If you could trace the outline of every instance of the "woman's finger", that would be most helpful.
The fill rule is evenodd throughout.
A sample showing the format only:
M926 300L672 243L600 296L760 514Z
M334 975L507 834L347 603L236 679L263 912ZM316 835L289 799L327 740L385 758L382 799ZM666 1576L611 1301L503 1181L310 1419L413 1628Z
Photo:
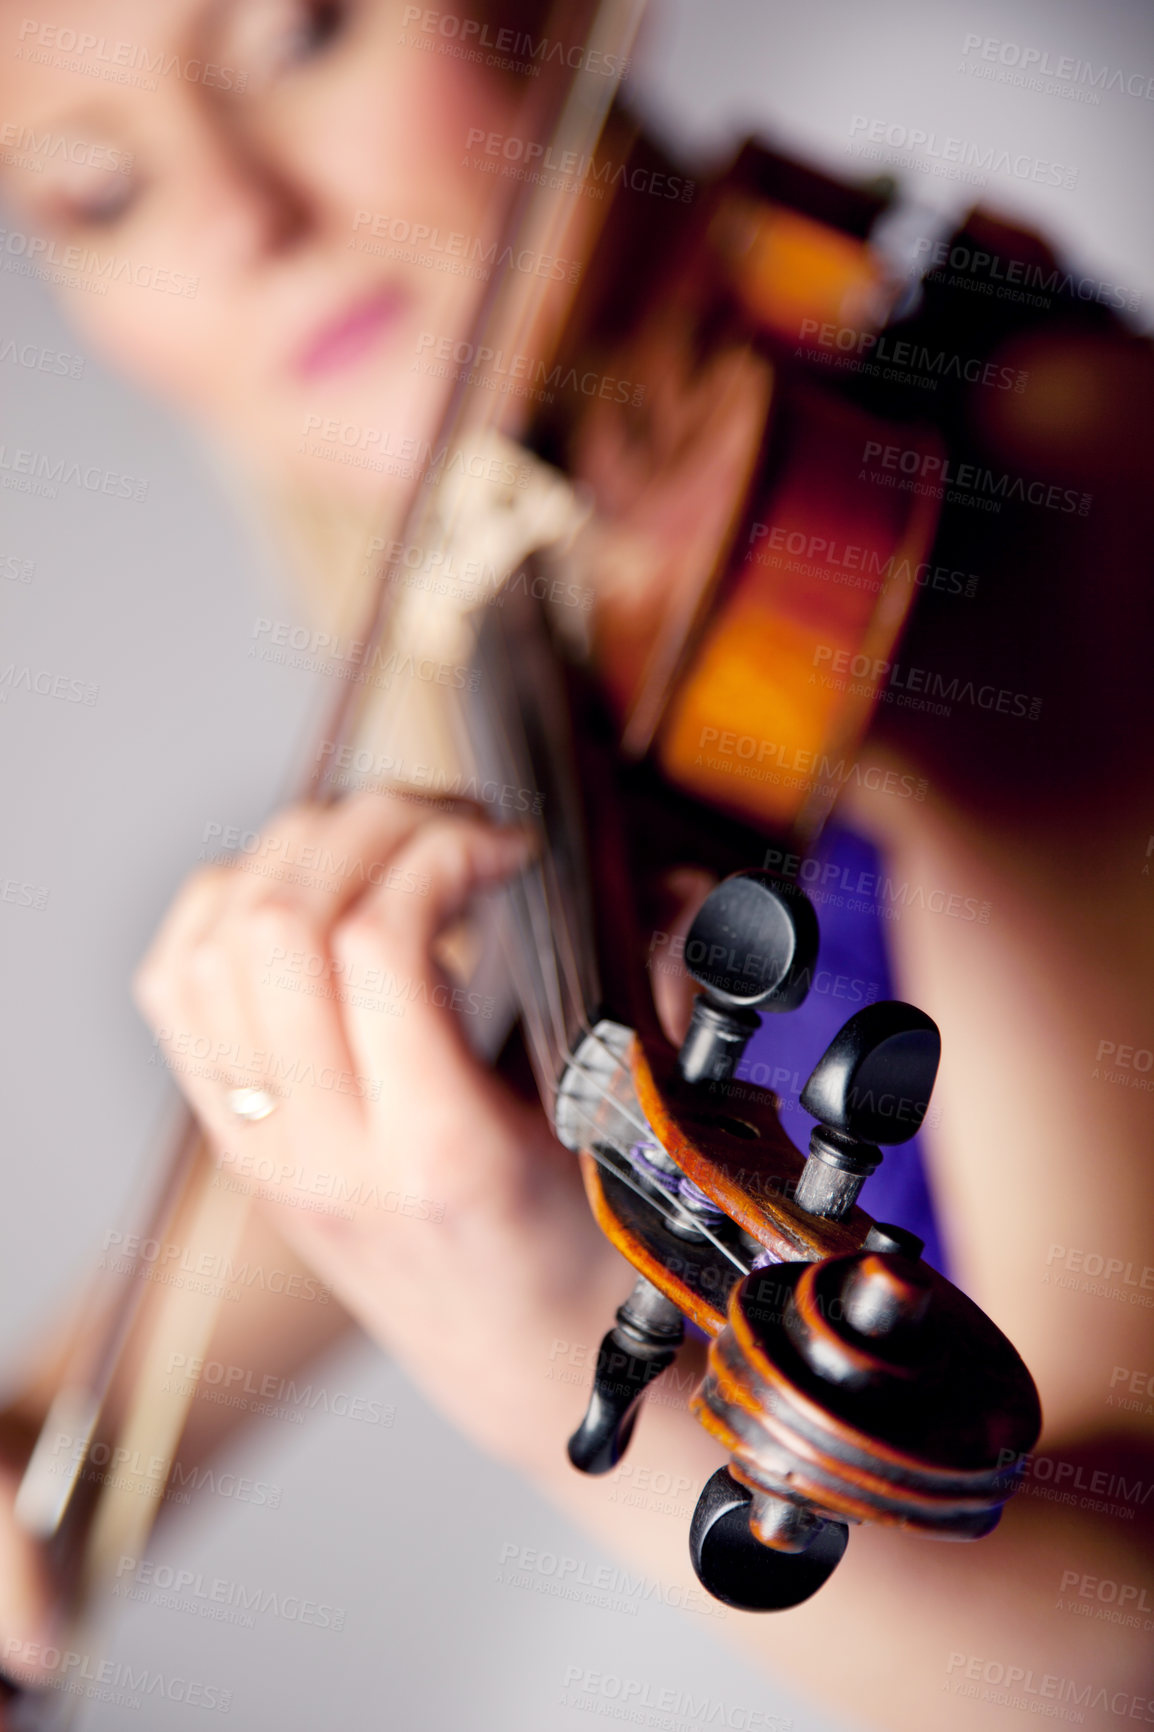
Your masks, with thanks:
M286 893L331 921L349 901L380 880L389 852L426 817L420 805L385 791L354 795L330 808L304 804L286 809L269 822L253 851L194 872L175 898L137 972L134 984L138 1001L152 1020L154 1006L169 1009L168 989L175 965L230 911L238 916L271 895Z
M376 792L355 796L332 807L300 806L280 815L262 840L260 852L272 875L249 878L238 872L215 917L196 933L181 967L186 979L184 1001L190 1022L212 1049L212 1068L199 1106L221 1140L254 1128L228 1115L227 1098L233 1087L258 1089L275 1101L296 1098L299 1109L287 1121L299 1136L309 1134L299 1107L312 1099L318 1079L322 1090L341 1090L327 1116L334 1136L352 1135L363 1123L350 1098L349 1057L338 1014L316 996L329 991L328 935L333 923L369 886L388 881L388 859L397 842L421 822L422 812L410 802ZM295 989L289 1016L281 1019L284 1039L269 1038L262 1009L271 989L282 1000Z
M0 1668L17 1681L37 1676L36 1657L48 1636L52 1605L49 1578L38 1548L17 1522L13 1506L20 1477L6 1465L0 1467L0 1632L4 1639L0 1652Z
M198 873L178 898L138 974L137 992L188 1098L216 1141L231 1147L231 1139L252 1129L228 1110L231 1089L251 1086L276 1099L320 1069L326 1077L347 1072L349 1061L337 1017L312 1018L314 1037L325 1036L323 1051L271 1048L262 1036L258 1001L263 981L282 965L299 964L306 952L324 951L330 926L367 886L389 881L387 861L392 848L424 820L424 809L409 801L376 792L355 796L331 808L304 805L288 809L273 820L251 856ZM358 1125L355 1114L336 1112L333 1130L346 1134Z
M236 892L231 905L237 913L259 905L268 896L289 895L309 914L323 923L334 919L343 908L387 876L387 862L400 843L427 819L427 808L399 791L371 790L350 795L329 806L305 803L286 809L271 821L252 854L237 855L232 863Z
M428 809L417 803L368 795L336 808L314 827L313 855L322 852L325 869L340 879L324 893L280 889L228 912L217 936L236 974L236 992L273 1092L287 1097L276 1129L293 1143L299 1163L319 1185L339 1177L352 1158L365 1122L363 1102L381 1097L382 1078L356 1070L345 1033L345 1007L352 1001L374 1010L388 991L383 979L342 967L332 953L332 929L348 909L368 897L398 908L400 924L422 928L422 908L429 896L428 876L419 865L397 867L396 847L429 824ZM381 1005L386 1011L400 1008L395 997Z
M467 986L448 981L432 955L435 941L480 891L497 886L529 861L533 844L527 832L494 829L471 819L450 818L429 821L396 856L397 865L428 880L429 896L411 901L379 891L361 900L333 930L333 956L346 979L376 982L376 998L351 993L343 1008L349 1045L359 1074L382 1078L381 1096L370 1105L370 1114L401 1155L418 1165L423 1152L459 1141L463 1125L479 1136L483 1125L491 1124L502 1096L488 1070L477 1060L462 1027L466 1017L491 1015L492 1008Z

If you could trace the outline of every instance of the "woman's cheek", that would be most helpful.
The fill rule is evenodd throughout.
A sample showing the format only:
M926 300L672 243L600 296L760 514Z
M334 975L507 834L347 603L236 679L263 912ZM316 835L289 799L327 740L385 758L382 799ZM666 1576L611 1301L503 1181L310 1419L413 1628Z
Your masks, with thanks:
M382 81L380 61L367 60L350 78L317 95L306 134L324 140L324 150L316 152L314 174L323 174L335 227L347 234L358 209L388 218L445 225L475 233L482 231L499 188L509 184L472 168L467 143L470 133L507 133L514 129L520 108L516 87L441 57L393 47L391 63Z
M184 275L176 288L150 288L111 282L105 295L77 294L71 319L96 351L136 383L200 415L211 414L215 406L223 404L238 381L237 358L229 351L239 343L239 330L230 332L228 320L215 318L206 303L208 288L203 281Z

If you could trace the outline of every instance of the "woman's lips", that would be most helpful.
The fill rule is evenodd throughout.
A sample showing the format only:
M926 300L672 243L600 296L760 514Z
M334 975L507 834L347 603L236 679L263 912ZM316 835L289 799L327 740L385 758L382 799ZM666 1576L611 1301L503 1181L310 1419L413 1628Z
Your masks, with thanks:
M353 303L335 318L320 325L297 355L294 369L301 378L313 379L337 372L359 361L371 350L385 330L398 322L407 305L407 297L399 288L389 287Z

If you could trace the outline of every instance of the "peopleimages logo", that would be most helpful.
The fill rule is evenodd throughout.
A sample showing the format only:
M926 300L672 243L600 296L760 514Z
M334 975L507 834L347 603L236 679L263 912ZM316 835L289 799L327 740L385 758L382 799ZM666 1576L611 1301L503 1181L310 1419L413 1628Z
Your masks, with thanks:
M473 165L494 172L514 173L519 164L520 178L530 178L538 171L570 181L573 189L590 190L603 197L605 188L616 190L621 187L665 199L692 203L696 185L695 181L642 166L602 159L570 150L555 151L552 144L472 127L466 137L466 151L482 146L481 155L472 157Z
M40 273L50 266L63 273L63 282L72 274L94 289L99 285L104 293L109 283L129 283L133 286L194 299L199 286L199 278L114 254L102 254L94 249L75 244L59 245L55 238L0 228L0 246L7 260L20 260Z
M381 256L401 258L404 262L425 263L437 262L440 268L450 269L454 263L479 265L486 281L493 270L504 269L549 280L578 284L582 271L582 262L528 248L513 249L509 244L498 250L498 243L457 231L442 231L439 227L362 209L356 211L352 226L355 234L366 227L375 240L393 245L389 249L361 246L360 250L377 251Z
M1012 1707L1052 1719L1081 1723L1085 1716L1079 1710L1103 1710L1120 1717L1154 1725L1154 1701L1100 1684L1054 1674L1038 1674L1033 1668L1010 1661L954 1652L949 1655L944 1686L953 1694L986 1701L992 1705Z
M522 396L540 392L540 400L552 402L557 389L639 407L645 399L645 385L590 370L580 372L574 367L563 368L560 362L548 367L544 361L522 353L507 354L504 350L425 332L419 334L413 370L451 378L486 389Z
M97 464L86 464L27 448L12 448L0 443L0 486L54 499L61 484L75 486L85 491L142 502L147 500L149 484L147 480L108 470Z
M0 343L0 362L9 362L27 369L76 379L83 378L85 367L84 358L40 345L26 342L18 343L16 339L10 338Z
M904 909L923 909L967 921L989 924L991 906L989 902L936 886L930 888L906 879L900 882L886 874L858 870L830 861L788 853L772 847L766 852L762 864L765 869L805 884L810 899L820 904L831 902L855 912L877 909L889 917L898 918ZM876 898L875 902L860 902L860 898Z
M1024 371L974 357L965 357L897 338L886 332L879 333L807 318L801 322L799 337L803 343L813 337L819 349L836 352L838 361L851 354L854 359L865 357L872 363L885 365L885 377L904 378L913 382L934 385L941 379L952 379L1022 393L1029 375Z
M120 1273L143 1274L148 1271L176 1272L192 1277L189 1287L198 1281L208 1283L201 1290L210 1291L213 1284L225 1284L236 1289L254 1289L323 1304L329 1303L330 1291L318 1278L258 1263L234 1262L231 1254L195 1250L190 1246L110 1229L105 1233L99 1266ZM181 1285L174 1280L164 1284Z
M1071 295L1082 301L1094 300L1117 309L1137 309L1142 293L1125 286L1074 274L1055 265L1047 267L1021 259L1014 259L962 243L921 237L915 245L915 255L926 260L926 277L941 282L947 269L953 274L948 278L949 286L971 288L1003 299L1048 306L1055 295Z
M170 1379L162 1388L213 1399L222 1394L226 1405L238 1406L269 1417L289 1417L300 1423L304 1412L321 1412L391 1429L395 1421L395 1405L338 1390L330 1392L324 1385L302 1384L274 1373L261 1376L248 1367L226 1364L218 1360L206 1360L178 1352L170 1354L168 1368Z
M687 1727L705 1726L730 1728L730 1732L793 1732L794 1722L772 1712L749 1708L731 1700L696 1695L672 1684L659 1684L646 1679L603 1672L577 1664L567 1665L563 1678L563 1705L592 1712L599 1717L619 1719L645 1725Z
M990 684L980 685L968 679L877 657L819 644L814 648L812 666L818 670L828 666L830 674L818 672L815 677L825 688L848 691L880 701L909 698L914 709L928 707L920 701L912 701L914 695L940 700L937 708L948 716L950 704L959 703L990 712L1038 721L1043 707L1041 698Z
M588 1561L507 1541L502 1547L497 1578L499 1583L636 1617L643 1602L652 1601L709 1617L726 1617L725 1609L695 1584L666 1583L643 1575L633 1576L625 1569L609 1564L592 1564Z
M916 159L925 158L944 169L974 171L982 175L1004 175L1038 184L1074 189L1079 179L1079 169L1024 152L977 144L972 141L920 127L855 115L850 126L851 149L854 143L881 146Z
M22 690L32 694L90 707L97 703L100 686L46 670L32 670L28 664L18 667L13 661L0 669L0 703L6 703L13 692Z
M860 543L843 542L824 536L808 535L785 526L753 522L748 539L754 562L794 571L877 593L892 579L943 593L973 598L981 581L977 574L923 561L915 564L907 557L889 553L883 554Z
M138 1709L144 1706L144 1696L159 1697L188 1706L227 1714L232 1703L232 1691L209 1683L150 1671L147 1666L106 1659L98 1660L90 1654L13 1637L7 1640L4 1651L5 1668L19 1675L21 1665L49 1673L47 1686L65 1693Z
M188 1504L192 1493L205 1491L259 1507L280 1508L283 1494L282 1487L205 1465L191 1464L186 1468L177 1458L161 1455L146 1456L139 1450L92 1440L87 1436L59 1432L53 1442L53 1452L57 1459L50 1471L70 1473L77 1469L86 1482L104 1484L159 1501Z
M67 133L37 132L31 127L9 122L0 127L0 158L11 166L26 167L33 172L43 172L43 163L58 159L108 172L130 173L134 163L134 154L103 142L91 142L76 138Z
M977 56L978 60L1042 78L1052 78L1062 83L1126 95L1143 100L1154 100L1154 74L1127 71L1104 63L1096 69L1090 62L1069 56L1051 57L1050 50L975 34L966 34L962 51L964 57Z
M50 65L107 81L156 91L158 76L172 76L220 90L244 91L248 74L237 69L195 59L183 59L177 54L76 29L26 18L21 21L16 59Z
M513 69L518 66L536 77L544 64L552 63L614 79L624 78L629 66L628 58L577 44L569 44L506 27L493 29L486 21L409 4L404 10L401 44L450 50L462 58ZM409 36L403 33L413 27Z
M114 1595L139 1600L167 1609L192 1612L196 1615L252 1628L255 1613L315 1627L343 1630L347 1611L283 1591L254 1587L228 1578L206 1577L202 1570L165 1564L124 1554L117 1565Z
M352 771L356 777L368 777L371 785L381 784L403 786L422 793L494 806L517 812L540 814L544 808L543 793L455 772L450 774L439 766L392 756L347 744L326 741L318 748L317 762L330 765L333 771Z
M961 503L977 505L990 511L999 511L1004 500L1026 503L1068 514L1089 515L1093 495L1004 472L999 473L972 463L959 463L936 452L919 448L904 448L869 440L863 446L861 478Z

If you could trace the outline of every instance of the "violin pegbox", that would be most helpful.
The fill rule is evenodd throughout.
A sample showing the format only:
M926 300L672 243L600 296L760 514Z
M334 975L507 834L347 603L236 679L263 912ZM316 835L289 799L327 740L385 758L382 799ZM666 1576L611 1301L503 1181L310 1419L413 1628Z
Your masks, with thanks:
M702 1491L689 1533L692 1564L704 1588L724 1603L748 1611L783 1610L808 1600L837 1568L853 1525L875 1522L954 1539L979 1539L995 1526L1042 1424L1036 1390L1021 1358L988 1317L922 1259L922 1240L900 1227L871 1222L855 1204L864 1182L883 1160L881 1146L909 1142L924 1122L940 1059L940 1035L930 1016L898 1000L875 1003L851 1016L818 1061L801 1095L801 1107L817 1119L804 1160L776 1119L772 1095L753 1111L737 1181L731 1166L734 1121L724 1114L728 1084L763 1012L787 1012L803 1003L819 952L817 915L798 885L759 870L724 879L703 902L685 940L686 967L700 989L680 1053L645 1051L628 1028L603 1023L589 1041L631 1059L628 1087L618 1068L614 1109L623 1120L609 1174L594 1176L608 1149L557 1122L564 1141L584 1152L587 1185L601 1226L641 1273L601 1348L589 1412L569 1446L575 1467L606 1472L627 1447L646 1388L676 1356L684 1311L711 1335L706 1372L691 1409L731 1457ZM588 1086L578 1056L561 1094ZM713 1284L685 1275L696 1258Z

